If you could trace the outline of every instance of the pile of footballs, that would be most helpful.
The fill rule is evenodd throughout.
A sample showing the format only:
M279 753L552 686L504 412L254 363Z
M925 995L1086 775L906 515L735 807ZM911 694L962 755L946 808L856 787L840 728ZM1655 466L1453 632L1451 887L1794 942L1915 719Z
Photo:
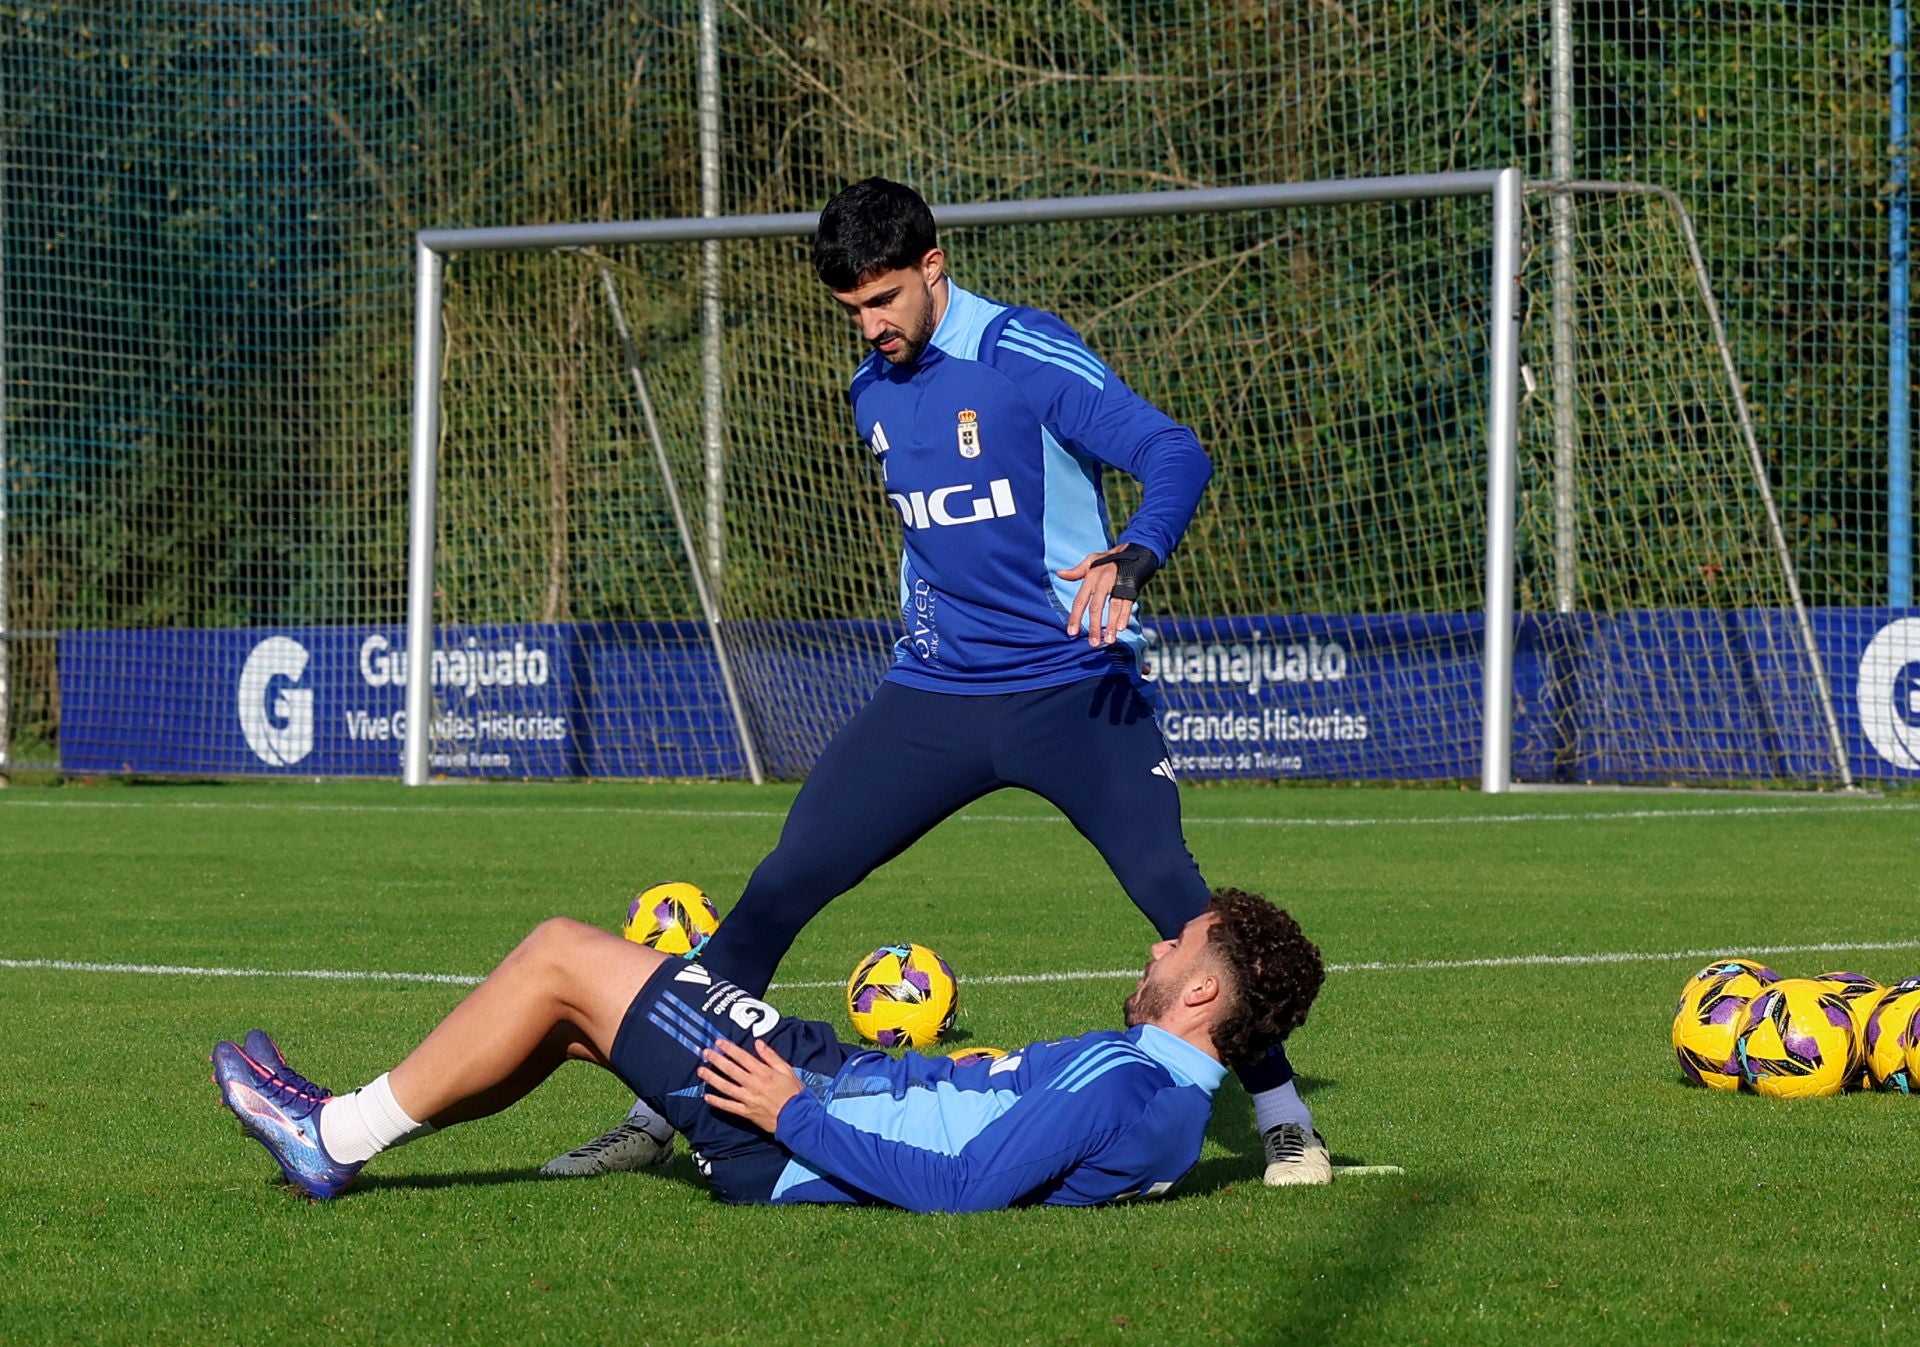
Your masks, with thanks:
M1826 972L1810 978L1781 978L1774 970L1748 958L1719 958L1687 978L1673 1017L1671 1041L1687 1081L1714 1089L1741 1090L1778 1097L1817 1097L1857 1087L1911 1094L1920 1069L1920 977L1910 977L1888 987L1858 972Z

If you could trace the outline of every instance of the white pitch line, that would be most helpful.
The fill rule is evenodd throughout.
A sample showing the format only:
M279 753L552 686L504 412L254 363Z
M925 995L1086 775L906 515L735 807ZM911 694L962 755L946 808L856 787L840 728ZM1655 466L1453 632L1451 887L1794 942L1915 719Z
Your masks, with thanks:
M1545 823L1596 823L1666 819L1756 818L1769 816L1920 812L1920 802L1883 801L1850 803L1834 802L1748 806L1655 808L1574 813L1557 812L1375 818L1223 816L1187 815L1183 821L1187 827L1225 826L1295 828L1442 827ZM489 804L471 808L434 805L394 805L182 800L53 800L0 795L0 809L17 808L119 810L165 809L299 813L388 814L458 817L492 814L584 815L730 820L778 820L787 817L787 810L712 809L642 806L574 806ZM1012 815L964 812L951 820L962 823L1062 825L1067 821L1061 814Z
M1920 812L1920 803L1884 802L1873 804L1839 804L1653 809L1581 813L1502 814L1431 817L1341 819L1325 818L1282 819L1186 816L1183 825L1210 824L1333 827L1468 825L1555 822L1583 823L1674 818L1745 818L1779 814L1810 815L1841 813Z
M1920 948L1920 938L1888 941L1844 941L1754 946L1733 945L1662 952L1605 952L1565 955L1537 954L1409 962L1368 962L1326 965L1329 972L1420 972L1509 967L1560 966L1591 966L1733 957L1729 951L1738 948L1745 954L1760 955L1848 952L1883 952Z
M1377 961L1327 964L1329 973L1417 973L1505 967L1588 966L1715 959L1736 952L1747 955L1890 951L1920 949L1920 938L1890 941L1843 941L1755 946L1738 944L1661 952L1622 951L1564 955L1535 954L1401 962ZM309 980L391 982L473 986L483 979L476 975L395 971L164 965L68 960L0 958L0 970L81 972L160 976L232 978L288 978ZM979 986L1014 986L1137 979L1142 968L967 976L964 983ZM843 979L774 982L772 990L818 990L842 987Z
M274 977L330 981L360 981L422 983L468 986L477 985L482 977L456 974L366 970L298 969L172 965L155 965L51 959L0 959L0 969L129 974L136 975L226 978Z
M1349 1165L1332 1165L1333 1173L1339 1177L1373 1176L1384 1175L1404 1175L1405 1171L1401 1166L1389 1164L1353 1164Z

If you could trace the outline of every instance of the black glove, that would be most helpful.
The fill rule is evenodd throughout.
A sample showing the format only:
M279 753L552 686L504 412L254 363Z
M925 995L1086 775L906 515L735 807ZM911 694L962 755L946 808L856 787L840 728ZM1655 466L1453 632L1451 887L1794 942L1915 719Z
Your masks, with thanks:
M1132 601L1137 600L1140 592L1150 578L1160 567L1160 562L1149 548L1136 543L1129 543L1113 554L1096 561L1094 565L1112 565L1117 575L1109 597Z

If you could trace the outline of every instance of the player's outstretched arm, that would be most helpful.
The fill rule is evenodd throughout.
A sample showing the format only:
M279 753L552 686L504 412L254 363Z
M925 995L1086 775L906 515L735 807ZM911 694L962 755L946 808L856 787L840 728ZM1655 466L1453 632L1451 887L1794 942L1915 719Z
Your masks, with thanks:
M1063 1090L1041 1089L1028 1092L955 1154L945 1154L878 1136L832 1116L817 1098L803 1091L792 1096L779 1112L775 1140L810 1168L884 1202L910 1210L966 1212L1004 1209L1045 1190L1091 1155L1138 1124L1147 1094L1113 1090L1101 1102Z

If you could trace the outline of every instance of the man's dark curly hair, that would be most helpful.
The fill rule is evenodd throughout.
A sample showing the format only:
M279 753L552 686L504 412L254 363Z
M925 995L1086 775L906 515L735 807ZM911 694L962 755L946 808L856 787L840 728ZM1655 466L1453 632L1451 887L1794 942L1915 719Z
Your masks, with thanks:
M929 205L909 186L874 176L847 187L830 200L822 212L813 240L813 264L817 276L832 291L850 292L880 273L916 265L937 243L935 224Z
M1308 1010L1323 982L1324 970L1319 951L1290 914L1260 896L1232 888L1215 889L1208 910L1219 918L1208 931L1209 950L1218 956L1231 984L1229 1009L1214 1025L1210 1034L1221 1059L1230 1066L1250 1065L1306 1021Z

